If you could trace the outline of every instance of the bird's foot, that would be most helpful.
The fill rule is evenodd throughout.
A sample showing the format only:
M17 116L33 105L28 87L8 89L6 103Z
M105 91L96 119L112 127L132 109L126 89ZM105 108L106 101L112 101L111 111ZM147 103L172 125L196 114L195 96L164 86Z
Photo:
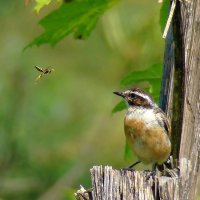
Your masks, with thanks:
M127 167L125 168L121 168L122 171L128 171L132 172L136 171L136 170L132 168Z

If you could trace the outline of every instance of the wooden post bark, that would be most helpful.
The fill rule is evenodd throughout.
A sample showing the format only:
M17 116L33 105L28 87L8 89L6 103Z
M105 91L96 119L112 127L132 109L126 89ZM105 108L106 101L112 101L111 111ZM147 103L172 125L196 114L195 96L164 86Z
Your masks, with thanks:
M92 188L89 192L82 187L76 194L76 199L113 200L111 199L128 200L145 200L149 199L184 200L191 200L195 199L200 160L200 0L184 0L177 1L172 23L166 41L161 97L160 106L167 114L171 118L172 124L172 154L174 162L175 169L166 169L167 173L161 173L152 174L152 172L142 171L138 171L116 170L111 167L94 166L91 170L92 184Z

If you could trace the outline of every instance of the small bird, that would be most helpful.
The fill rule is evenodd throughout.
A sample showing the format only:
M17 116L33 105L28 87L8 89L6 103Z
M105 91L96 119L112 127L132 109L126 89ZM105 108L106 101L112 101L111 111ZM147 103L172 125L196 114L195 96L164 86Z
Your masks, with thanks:
M166 115L158 106L147 93L142 90L137 88L133 88L122 92L114 92L114 94L122 97L127 101L128 105L128 111L125 116L124 123L124 128L126 139L128 144L132 149L138 157L139 161L129 167L133 167L136 164L142 162L145 164L162 164L167 160L170 155L171 149L171 143L169 138L171 133L171 129L169 121Z

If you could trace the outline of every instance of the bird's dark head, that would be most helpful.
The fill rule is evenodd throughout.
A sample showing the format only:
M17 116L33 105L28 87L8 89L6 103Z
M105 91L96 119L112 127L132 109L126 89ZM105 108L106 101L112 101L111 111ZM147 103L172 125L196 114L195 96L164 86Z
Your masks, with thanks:
M127 101L130 106L138 106L148 108L152 108L154 105L152 98L145 92L142 90L138 88L132 88L134 89L130 89L122 92L114 92L114 94L115 94L122 97Z

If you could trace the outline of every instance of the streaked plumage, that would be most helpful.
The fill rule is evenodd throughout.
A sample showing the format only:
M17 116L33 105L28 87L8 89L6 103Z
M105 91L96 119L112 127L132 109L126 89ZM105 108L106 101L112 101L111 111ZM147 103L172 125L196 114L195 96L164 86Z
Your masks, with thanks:
M115 94L121 96L128 102L129 106L128 111L126 114L124 121L124 128L127 142L141 161L146 164L151 163L156 163L160 164L167 160L170 154L171 150L171 143L169 137L171 130L169 122L164 112L155 104L150 96L146 93L139 89L135 89L128 90L124 92L115 92Z

